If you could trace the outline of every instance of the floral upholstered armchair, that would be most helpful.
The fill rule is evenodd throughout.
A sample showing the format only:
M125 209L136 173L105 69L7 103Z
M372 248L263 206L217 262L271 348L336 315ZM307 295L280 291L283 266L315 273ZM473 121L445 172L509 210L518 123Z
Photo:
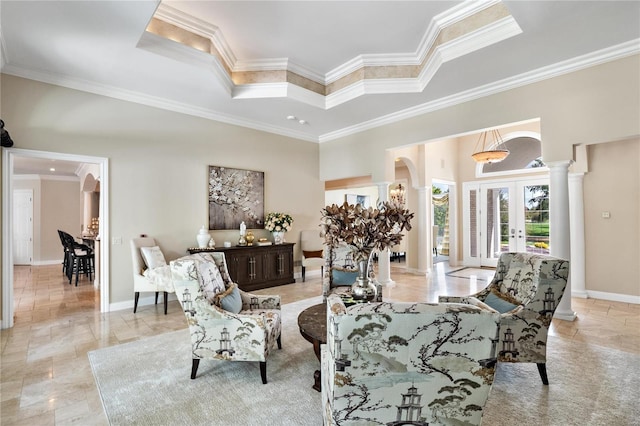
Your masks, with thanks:
M322 283L323 295L323 300L326 300L327 296L334 292L348 292L358 277L358 268L354 263L352 257L352 249L344 243L335 248L324 244L323 254L325 263ZM373 265L369 262L369 276L373 279ZM379 286L377 295L383 294Z
M228 361L259 361L262 381L266 385L266 360L276 345L281 349L281 313L279 296L262 296L244 292L231 281L223 253L199 253L170 262L172 277L177 297L185 313L191 336L192 350L192 368L191 379L195 379L200 359L205 358Z
M501 315L501 327L497 357L499 362L519 362L536 363L543 383L548 386L546 367L546 347L548 332L552 318L566 287L569 270L569 261L545 255L522 253L503 253L499 259L493 280L485 289L473 295L461 297L447 296L439 296L439 302L452 302L467 303L498 311Z
M480 424L495 372L495 346L498 332L499 314L482 308L463 304L395 303L363 303L346 307L339 295L332 294L327 299L327 344L322 346L322 395L324 425L357 425L370 424L405 425Z

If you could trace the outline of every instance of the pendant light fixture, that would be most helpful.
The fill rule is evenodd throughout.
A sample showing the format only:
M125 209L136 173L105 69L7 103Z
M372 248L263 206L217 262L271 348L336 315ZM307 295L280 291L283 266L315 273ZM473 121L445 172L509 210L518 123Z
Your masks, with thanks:
M472 158L478 163L494 163L502 161L509 155L509 151L503 148L499 148L503 146L504 142L497 128L492 130L481 133L476 144ZM489 143L486 142L489 137L490 139Z

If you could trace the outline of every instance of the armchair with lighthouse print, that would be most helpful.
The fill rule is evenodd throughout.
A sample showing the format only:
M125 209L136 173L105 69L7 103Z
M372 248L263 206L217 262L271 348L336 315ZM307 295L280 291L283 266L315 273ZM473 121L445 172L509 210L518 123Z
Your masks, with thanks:
M266 369L266 361L268 356L276 347L281 348L281 320L280 297L276 295L257 295L241 291L230 279L223 253L214 252L205 254L201 253L181 258L170 262L171 273L177 297L185 314L191 337L192 366L191 379L195 379L201 358L208 358L220 361L259 361L262 381L267 384ZM233 311L225 309L225 303L219 303L219 298L228 296L238 298L237 309ZM208 282L212 275L224 291L214 296L209 291L213 286Z
M497 356L498 362L513 362L536 363L543 384L548 385L546 362L546 353L548 334L554 313L564 293L567 283L569 271L569 261L547 255L528 253L502 253L499 257L495 274L490 284L476 294L465 296L439 296L439 302L467 303L495 310L501 314L500 326L501 330L499 339Z
M479 307L461 304L399 303L363 303L346 307L339 295L332 294L327 297L327 344L322 346L322 395L324 425L354 425L375 424L392 426L399 425L477 425L481 423L483 411L494 378L495 366L495 351L498 333L499 314Z

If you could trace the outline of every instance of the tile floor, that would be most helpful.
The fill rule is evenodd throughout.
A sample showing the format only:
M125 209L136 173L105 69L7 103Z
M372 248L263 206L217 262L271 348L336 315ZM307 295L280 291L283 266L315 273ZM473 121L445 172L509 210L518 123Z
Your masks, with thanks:
M139 307L136 315L131 309L103 314L99 312L99 292L85 280L76 287L68 284L58 265L37 267L21 266L15 267L14 295L16 312L15 325L12 329L1 331L0 425L107 425L106 420L88 361L87 352L100 348L119 344L183 328L186 323L177 301L170 302L168 315L163 315L162 304ZM592 299L574 299L571 306L579 318L572 322L554 320L551 332L555 335L588 343L640 354L640 305ZM392 262L392 276L396 285L384 288L384 297L405 301L436 301L439 294L465 295L484 287L493 274L492 270L450 268L446 262L436 264L433 273L426 277L406 273L401 263ZM263 294L281 294L283 304L321 294L321 282L318 272L310 271L307 277L307 281L258 291Z

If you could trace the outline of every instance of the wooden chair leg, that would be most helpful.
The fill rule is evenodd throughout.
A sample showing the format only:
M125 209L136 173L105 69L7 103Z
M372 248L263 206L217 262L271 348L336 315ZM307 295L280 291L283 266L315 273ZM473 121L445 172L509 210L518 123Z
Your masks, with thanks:
M191 379L195 379L199 364L200 360L199 358L193 358L192 361L192 366Z
M537 367L541 378L544 385L548 385L549 384L548 379L546 368L546 363L537 363Z
M158 298L159 292L155 292L155 304L159 303L158 302Z
M278 349L282 349L281 340L281 335L279 335L277 339L277 341Z
M134 308L133 312L136 313L138 303L139 299L140 292L135 292L134 301Z
M163 298L164 300L164 314L167 315L168 305L168 292L164 292Z
M302 271L302 279L304 283L305 281L305 269L307 269L303 266L301 267Z
M266 361L261 361L260 364L260 369L262 381L263 384L267 384L266 369Z

